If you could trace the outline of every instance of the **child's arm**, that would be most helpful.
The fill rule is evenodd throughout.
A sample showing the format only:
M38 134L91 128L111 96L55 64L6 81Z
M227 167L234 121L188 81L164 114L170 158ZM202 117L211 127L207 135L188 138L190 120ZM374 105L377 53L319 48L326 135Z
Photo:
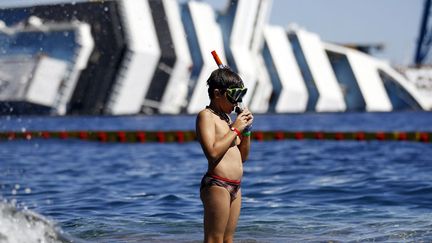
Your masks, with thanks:
M250 133L249 131L249 135L243 135L241 138L241 142L238 146L242 158L242 162L244 162L248 159L250 148L250 141L251 141L250 137ZM243 112L242 116L243 115L246 117L248 126L251 126L253 121L253 116L251 112L246 108Z
M239 150L241 154L242 162L244 162L248 159L250 148L250 136L242 136L241 142L238 146Z
M218 163L223 156L228 150L237 136L236 132L232 131L231 130L224 135L222 139L216 140L215 129L215 123L212 116L210 112L205 111L201 111L197 116L197 120L196 127L198 138L206 156L208 160L212 163Z

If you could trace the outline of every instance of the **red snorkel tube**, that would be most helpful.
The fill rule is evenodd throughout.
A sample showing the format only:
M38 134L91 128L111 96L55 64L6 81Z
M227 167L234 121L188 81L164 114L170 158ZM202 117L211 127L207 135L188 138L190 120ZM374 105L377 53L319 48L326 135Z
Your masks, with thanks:
M211 53L215 61L219 68L220 69L224 68L224 64L223 66L222 62L219 57L215 50L214 49Z

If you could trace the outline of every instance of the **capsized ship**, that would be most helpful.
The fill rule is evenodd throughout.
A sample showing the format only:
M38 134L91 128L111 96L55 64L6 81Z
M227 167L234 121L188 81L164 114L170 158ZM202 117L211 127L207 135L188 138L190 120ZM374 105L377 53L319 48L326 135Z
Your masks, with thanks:
M112 115L196 113L209 102L205 80L216 67L210 52L215 49L223 61L240 74L249 90L244 101L254 113L374 111L413 110L432 110L432 100L427 98L403 75L390 66L387 62L357 50L323 41L317 34L293 25L286 27L274 26L267 23L271 8L271 0L231 0L223 11L216 11L208 4L202 1L152 0L84 1L63 1L46 0L35 3L10 1L0 2L0 113L5 114L105 114Z

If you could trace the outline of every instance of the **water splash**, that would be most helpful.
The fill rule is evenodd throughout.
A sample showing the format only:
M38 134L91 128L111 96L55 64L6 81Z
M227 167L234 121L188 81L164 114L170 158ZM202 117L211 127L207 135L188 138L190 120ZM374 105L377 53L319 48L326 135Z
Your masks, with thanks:
M57 227L50 221L38 214L29 210L21 210L16 208L13 204L2 202L0 202L0 242L16 243L25 242L55 243L74 242L66 237L65 237L59 228Z

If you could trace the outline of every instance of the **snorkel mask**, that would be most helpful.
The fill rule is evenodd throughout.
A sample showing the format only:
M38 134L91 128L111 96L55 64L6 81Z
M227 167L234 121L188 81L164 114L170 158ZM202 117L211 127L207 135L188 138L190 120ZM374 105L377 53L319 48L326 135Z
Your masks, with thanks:
M243 87L241 88L228 88L226 91L226 93L228 101L235 105L242 102L242 98L244 97L247 92L247 88Z

